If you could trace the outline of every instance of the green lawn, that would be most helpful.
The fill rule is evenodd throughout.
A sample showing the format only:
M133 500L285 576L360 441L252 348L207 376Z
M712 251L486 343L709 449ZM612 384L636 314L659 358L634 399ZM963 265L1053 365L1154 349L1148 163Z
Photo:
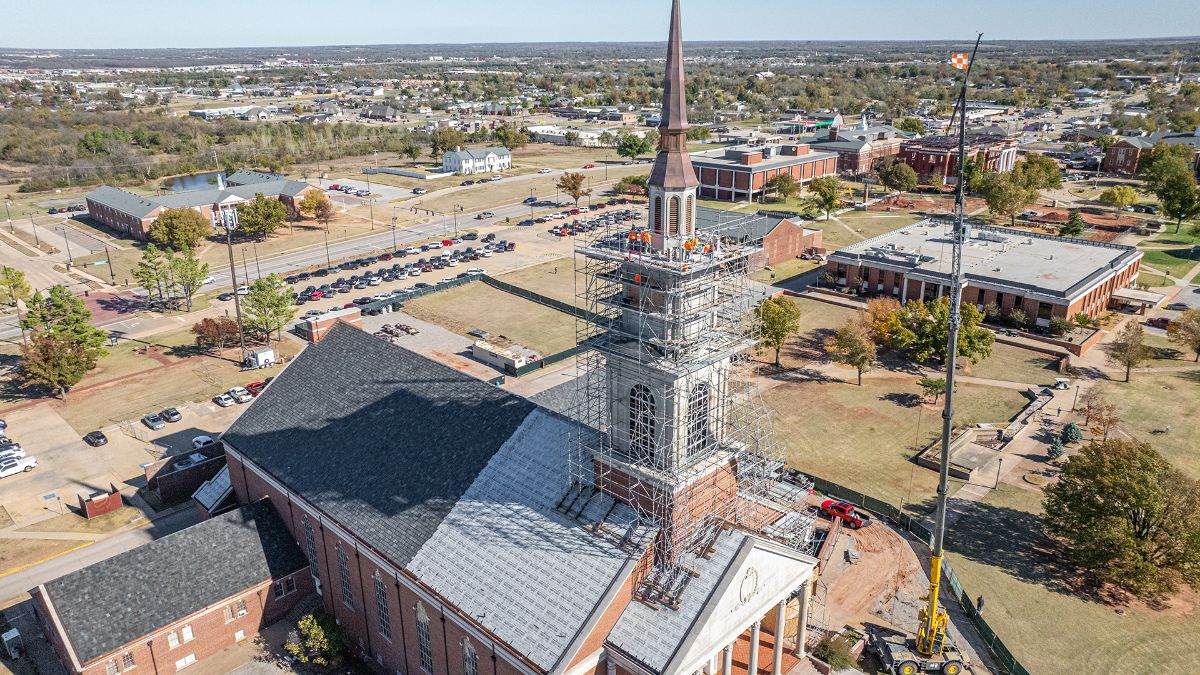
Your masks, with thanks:
M1200 612L1196 611L1194 593L1170 602L1171 608L1155 611L1139 603L1121 609L1070 590L1074 570L1060 565L1058 551L1046 551L1040 525L1041 492L1005 484L948 531L947 542L951 566L969 594L985 598L984 618L1030 673L1192 673L1200 653L1200 644L1193 637L1200 633Z
M819 266L816 261L794 258L789 260L785 260L756 271L751 274L751 278L762 283L778 283L803 274Z
M983 378L1038 385L1045 385L1053 383L1054 379L1059 376L1055 367L1057 361L1050 356L1013 346L995 343L990 357L972 365L968 360L961 371L966 375Z
M774 433L783 446L788 465L896 504L928 503L936 487L937 475L908 461L939 434L940 410L914 404L920 393L915 377L868 378L861 387L848 383L805 380L783 383L763 393L766 403L773 412ZM1020 392L1009 389L963 384L958 387L955 424L963 425L981 422L1004 423L1028 402Z
M1194 234L1191 233L1191 225L1185 222L1178 233L1174 233L1174 223L1164 226L1165 232L1160 233L1153 237L1143 241L1138 245L1145 246L1185 246L1200 245L1200 233Z
M1117 405L1122 427L1136 438L1150 443L1176 466L1196 478L1200 479L1200 455L1197 451L1197 441L1200 437L1200 394L1200 371L1179 371L1181 372L1134 373L1131 382L1107 381L1100 384L1109 401ZM1163 363L1160 365L1185 365Z
M1138 275L1137 283L1151 288L1173 286L1174 282L1168 277L1158 274L1143 272Z
M1200 257L1190 248L1176 248L1178 249L1149 250L1144 252L1143 267L1147 266L1176 278L1180 278L1200 261Z

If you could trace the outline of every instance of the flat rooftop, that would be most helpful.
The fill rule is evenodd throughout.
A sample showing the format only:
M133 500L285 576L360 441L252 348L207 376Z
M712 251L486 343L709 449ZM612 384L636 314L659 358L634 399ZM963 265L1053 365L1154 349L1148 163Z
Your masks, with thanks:
M728 156L729 150L751 152L763 150L770 146L733 146L694 153L690 155L693 165L713 166L723 168L750 171L758 171L838 157L837 153L811 150L804 154L798 155L777 154L772 157L765 157L759 162L752 164L743 164L738 156Z
M1051 236L1004 228L972 225L970 242L964 248L963 267L967 280L1020 289L1070 299L1096 282L1124 268L1143 254L1131 246ZM904 269L915 276L947 280L950 276L952 261L952 223L947 220L927 220L851 245L828 256L835 262L871 265L875 264Z

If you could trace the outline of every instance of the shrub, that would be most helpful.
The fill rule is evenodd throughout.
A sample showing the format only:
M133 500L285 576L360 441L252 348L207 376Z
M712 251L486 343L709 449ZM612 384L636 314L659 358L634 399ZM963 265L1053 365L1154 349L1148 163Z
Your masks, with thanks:
M1048 448L1047 455L1050 460L1055 460L1061 458L1065 453L1065 449L1063 443L1060 439L1055 439Z
M836 670L846 669L852 667L854 662L851 652L852 646L845 637L838 635L826 635L813 649L813 655L831 666Z
M1064 335L1074 329L1075 325L1071 320L1056 316L1051 318L1048 327L1051 334L1056 337Z
M298 636L291 637L284 645L284 650L302 663L310 663L320 666L327 666L339 660L344 648L342 633L334 618L326 615L315 615L310 613L302 617L297 624Z
M1081 429L1076 423L1072 422L1064 427L1060 435L1060 439L1064 444L1081 442L1083 438L1083 434Z

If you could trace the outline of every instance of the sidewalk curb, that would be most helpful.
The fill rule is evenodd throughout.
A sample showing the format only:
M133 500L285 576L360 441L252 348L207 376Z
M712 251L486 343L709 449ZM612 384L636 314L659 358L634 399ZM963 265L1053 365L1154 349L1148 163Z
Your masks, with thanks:
M86 547L97 543L94 541L88 541L66 550L31 563L26 564L0 573L1 578L27 570Z

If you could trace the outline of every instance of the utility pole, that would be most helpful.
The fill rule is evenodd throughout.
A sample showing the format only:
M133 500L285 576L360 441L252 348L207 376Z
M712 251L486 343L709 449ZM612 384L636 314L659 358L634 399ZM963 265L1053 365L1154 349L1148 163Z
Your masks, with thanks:
M393 250L396 250L398 248L396 234L397 222L397 218L394 211L391 221L391 225L393 244Z
M112 285L116 285L115 271L112 266L109 247L106 244L105 251L107 264L110 274Z
M240 296L237 291L239 286L236 274L236 268L232 245L232 232L238 227L237 208L227 208L219 205L218 211L213 214L214 226L221 226L225 229L231 281L234 291L235 312L239 330L239 340L241 355L241 364L244 365L247 357L247 352L245 340L243 319L240 307Z
M6 216L8 224L12 233L15 234L15 229L12 222L10 209L11 201L5 199Z
M243 247L241 253L242 253L243 263L243 271L244 277L248 282L248 265L246 252L244 246Z
M35 246L40 247L40 241L37 232L36 222L35 221L33 215L30 215L30 219L32 227L35 240Z
M73 257L70 250L69 239L65 232L65 228L60 226L59 228L61 236L63 236L66 247L66 250L68 254L68 271L73 265Z
M327 261L327 268L332 267L329 248L328 237L328 230L326 229L323 233L324 239L324 243Z
M257 252L256 242L252 241L252 249L256 264L256 269L257 277L261 279L262 277L261 268L259 262L259 258Z

